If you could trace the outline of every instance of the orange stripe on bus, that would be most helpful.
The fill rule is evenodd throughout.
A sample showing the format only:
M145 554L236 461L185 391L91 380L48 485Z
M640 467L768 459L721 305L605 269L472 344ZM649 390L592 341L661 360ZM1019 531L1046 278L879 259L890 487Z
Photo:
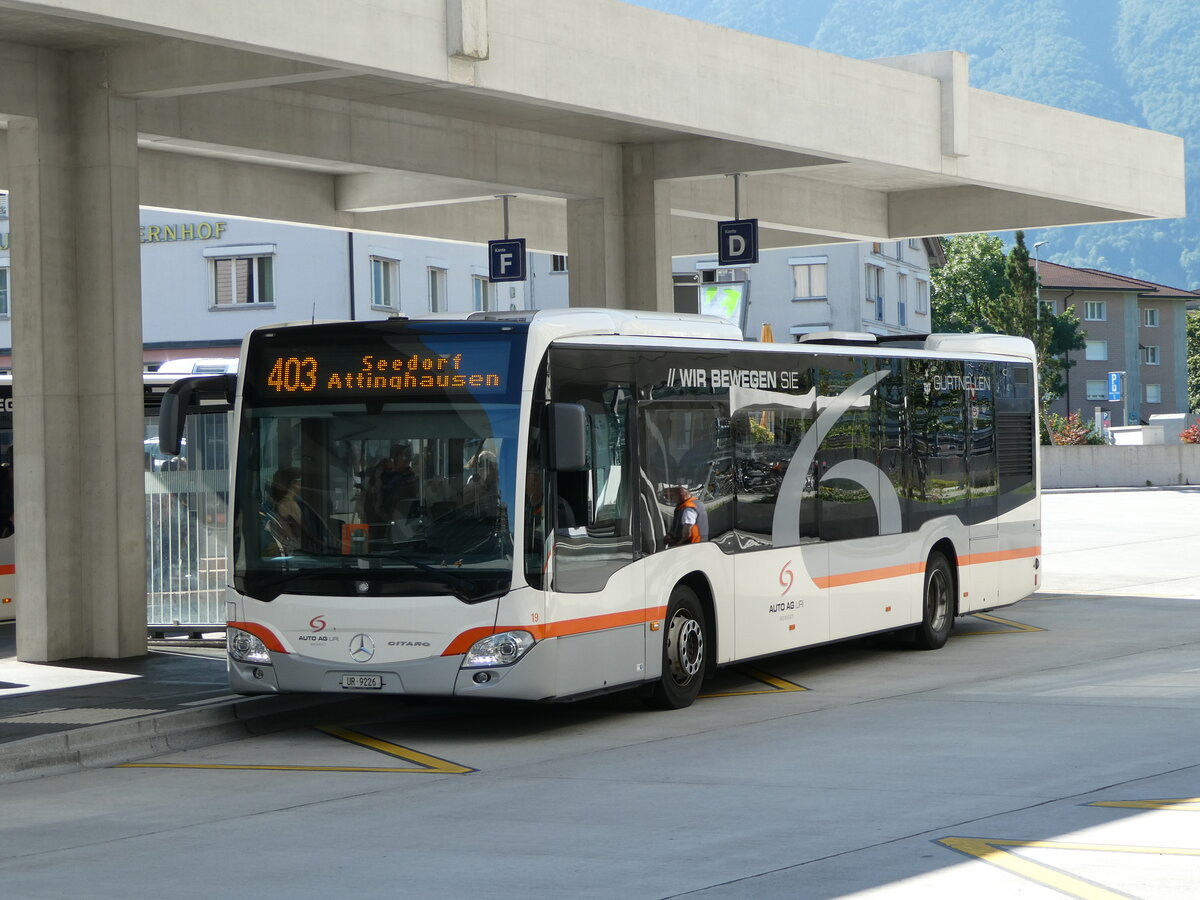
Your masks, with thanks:
M15 564L9 564L5 565L0 565L0 575L11 575L15 574Z
M1036 556L1042 552L1040 546L973 554L966 556L960 560L960 565L969 565L1025 558Z
M266 626L255 623L234 621L227 623L229 627L235 628L253 635L259 639L269 651L283 653L287 653L278 637Z
M818 588L836 587L887 579L922 573L925 567L924 562L905 564L842 574L820 577L811 579Z
M814 585L819 588L837 587L864 583L915 574L923 573L926 565L922 562L899 565L834 575L812 578ZM962 556L958 561L961 566L1026 558L1039 555L1041 551L1040 546L1031 547Z
M538 640L554 637L563 637L646 623L661 619L666 614L666 606L647 609L626 611L544 624L513 625L473 628L456 636L443 652L441 656L451 656L466 653L475 642L492 635L514 630L523 630L529 632Z

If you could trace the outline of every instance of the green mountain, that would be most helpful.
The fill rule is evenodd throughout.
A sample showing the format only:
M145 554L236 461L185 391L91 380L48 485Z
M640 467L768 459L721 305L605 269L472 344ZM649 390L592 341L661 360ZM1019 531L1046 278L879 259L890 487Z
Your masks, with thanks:
M1200 210L1200 92L1200 58L1190 52L1200 41L1200 2L1186 0L741 0L628 0L644 6L861 59L949 49L965 50L971 57L971 85L1023 99L1182 136L1187 148L1189 210ZM1027 231L1027 241L1048 240L1043 258L1068 265L1089 266L1179 287L1200 288L1200 213L1177 220Z

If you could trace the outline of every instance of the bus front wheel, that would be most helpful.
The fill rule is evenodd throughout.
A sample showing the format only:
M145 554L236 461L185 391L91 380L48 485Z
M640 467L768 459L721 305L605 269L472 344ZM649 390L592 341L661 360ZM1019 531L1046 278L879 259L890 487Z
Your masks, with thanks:
M698 695L704 676L707 663L706 623L703 609L694 591L686 586L678 584L672 592L667 611L663 644L662 672L659 680L653 685L648 699L651 706L662 709L679 709L691 705Z
M941 648L949 638L953 623L954 593L954 580L950 564L943 554L935 552L930 557L927 563L924 580L922 622L914 627L912 634L915 647L922 650L933 650Z

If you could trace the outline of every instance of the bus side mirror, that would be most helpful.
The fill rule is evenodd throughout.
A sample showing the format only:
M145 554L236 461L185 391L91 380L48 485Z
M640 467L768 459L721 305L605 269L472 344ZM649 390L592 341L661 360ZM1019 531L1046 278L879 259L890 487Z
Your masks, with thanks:
M169 457L177 456L181 453L186 416L194 408L197 391L222 394L226 403L232 404L236 389L236 375L230 374L184 377L170 386L160 401L159 426L159 449Z
M550 439L549 465L552 470L559 472L577 472L587 470L586 413L581 404L553 403L549 405L548 428Z
M175 389L179 385L175 385L164 395L160 403L158 438L160 451L169 458L180 455L188 403Z

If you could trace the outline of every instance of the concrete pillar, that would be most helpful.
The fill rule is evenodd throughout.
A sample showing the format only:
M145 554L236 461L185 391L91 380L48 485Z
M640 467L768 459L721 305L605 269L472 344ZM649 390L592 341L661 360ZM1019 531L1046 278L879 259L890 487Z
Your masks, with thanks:
M624 237L626 307L668 312L673 312L671 216L669 181L655 179L655 148L651 145L627 145L623 149Z
M136 122L134 102L110 95L105 53L36 51L36 118L13 119L9 131L12 240L15 473L16 477L17 651L23 661L48 661L88 656L114 658L145 653L145 507L142 465L141 333Z
M671 216L667 182L654 179L654 147L647 145L613 147L606 150L603 197L567 202L567 219L571 306L673 310L671 274Z

